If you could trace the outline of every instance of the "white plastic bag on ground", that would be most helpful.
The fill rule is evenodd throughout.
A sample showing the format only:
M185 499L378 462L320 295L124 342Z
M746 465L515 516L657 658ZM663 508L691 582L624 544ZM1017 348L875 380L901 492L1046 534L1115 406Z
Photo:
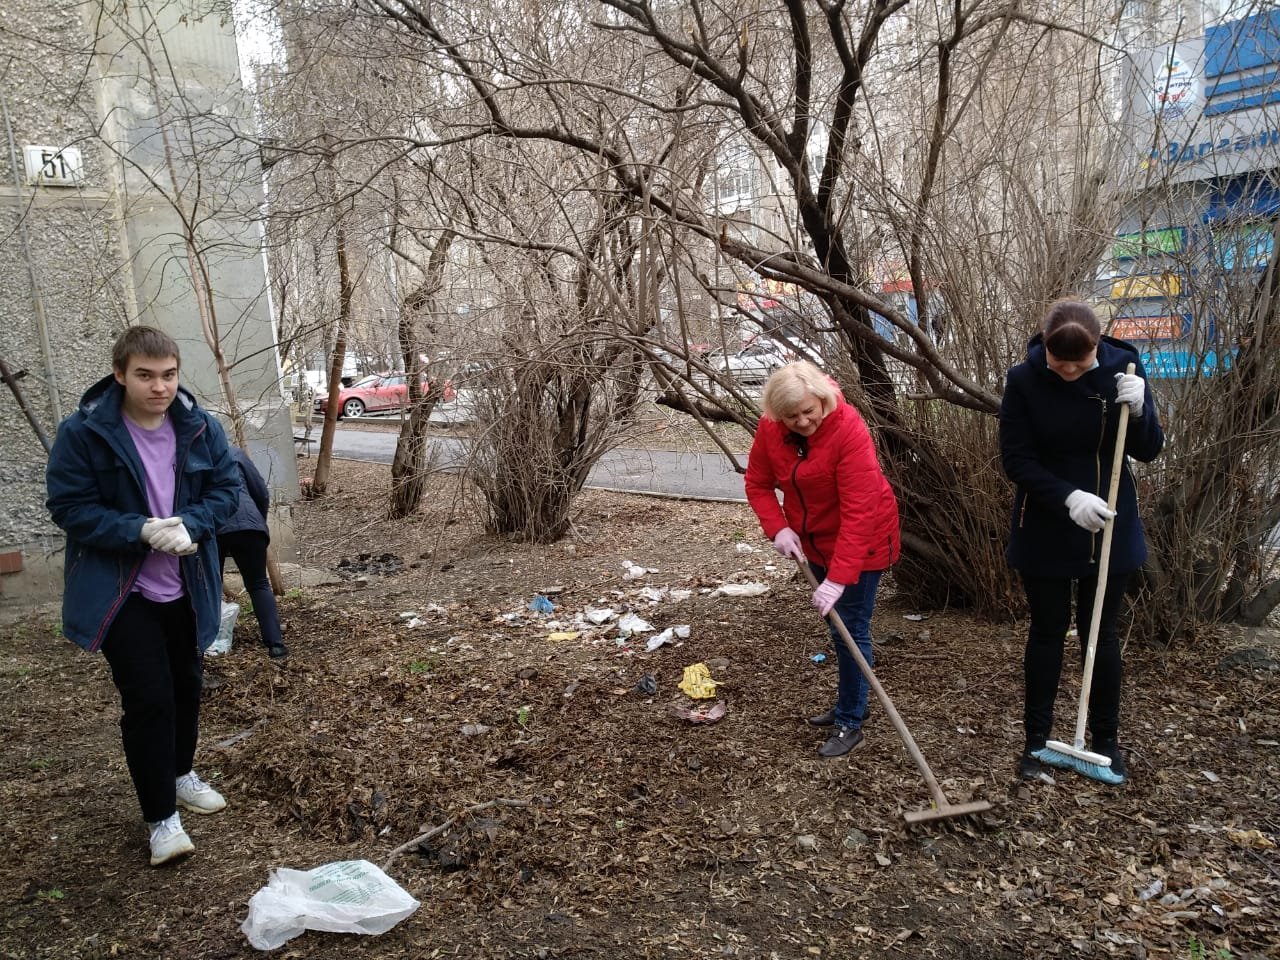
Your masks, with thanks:
M231 651L234 630L241 608L238 603L223 601L221 605L221 616L219 629L214 642L206 651L206 656L218 656Z
M254 894L249 903L249 913L241 928L252 946L260 950L272 950L307 930L371 935L384 933L414 912L421 905L377 866L365 859L330 863L307 871L279 868L272 871L267 885Z
M722 584L712 592L712 596L722 596L734 598L742 598L758 596L768 592L769 588L766 584L758 582L748 582L746 583L726 583Z

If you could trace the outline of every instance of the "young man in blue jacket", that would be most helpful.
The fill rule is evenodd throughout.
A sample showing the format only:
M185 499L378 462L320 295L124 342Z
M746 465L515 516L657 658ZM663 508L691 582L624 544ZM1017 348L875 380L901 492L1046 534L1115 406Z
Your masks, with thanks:
M190 855L195 849L176 812L179 805L198 813L213 813L225 808L225 799L192 770L197 738L204 650L215 640L220 618L221 588L215 531L236 509L239 474L221 427L179 383L179 348L172 338L158 329L139 326L128 329L113 346L112 373L85 392L77 411L61 423L47 469L48 507L55 523L66 533L63 632L85 650L104 652L122 703L121 729L126 760L150 835L150 863L157 866Z

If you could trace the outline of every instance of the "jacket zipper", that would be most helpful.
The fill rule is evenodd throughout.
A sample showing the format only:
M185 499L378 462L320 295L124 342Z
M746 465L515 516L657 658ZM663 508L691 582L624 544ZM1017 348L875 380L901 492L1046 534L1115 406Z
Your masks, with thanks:
M206 429L206 424L202 422L199 428L184 449L181 460L178 464L175 479L175 497L174 510L177 515L184 474L185 462L190 450ZM199 652L198 617L193 597L194 590L186 589L186 594L193 618L197 625L196 647ZM197 577L197 586L203 583L204 577L203 565L200 556L199 549L192 559L196 567ZM179 558L179 564L181 572L182 563L186 558ZM186 586L184 577L184 587Z
M807 506L798 482L798 470L804 459L797 449L797 459L792 472L791 481L802 509L802 533L808 536L814 551L822 560L822 565L825 569L828 565L825 555L817 545L815 535L807 531Z
M1095 395L1092 399L1099 401L1100 417L1100 425L1099 438L1095 452L1095 495L1101 497L1103 491L1102 470L1102 450L1106 432L1107 418L1107 405L1105 400L1100 396ZM1094 564L1098 562L1099 539L1099 533L1090 533L1090 556L1089 563Z

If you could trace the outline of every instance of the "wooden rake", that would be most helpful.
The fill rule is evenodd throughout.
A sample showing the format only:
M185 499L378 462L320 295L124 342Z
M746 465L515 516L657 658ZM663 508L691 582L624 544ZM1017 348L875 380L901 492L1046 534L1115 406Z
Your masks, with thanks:
M899 736L909 755L918 768L924 779L932 799L931 808L904 812L904 819L910 824L959 817L983 812L992 808L988 801L975 801L959 804L949 802L910 732L840 617L833 608L827 619L834 627L879 701ZM812 589L817 589L818 583L807 561L796 562Z

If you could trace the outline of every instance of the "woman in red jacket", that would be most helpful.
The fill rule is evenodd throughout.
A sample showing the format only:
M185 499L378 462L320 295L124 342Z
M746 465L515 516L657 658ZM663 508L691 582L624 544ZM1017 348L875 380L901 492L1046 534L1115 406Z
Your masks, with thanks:
M764 530L780 554L798 560L808 560L821 582L811 600L824 617L835 609L869 664L873 661L870 625L877 589L884 571L897 560L900 548L897 501L881 470L868 429L857 411L845 401L836 384L811 363L800 361L780 368L770 376L763 393L764 414L755 434L745 478L746 495ZM841 757L862 744L861 722L865 714L869 686L833 628L831 632L840 672L835 707L809 720L810 725L834 728L818 752L823 757ZM783 491L781 507L775 491Z

